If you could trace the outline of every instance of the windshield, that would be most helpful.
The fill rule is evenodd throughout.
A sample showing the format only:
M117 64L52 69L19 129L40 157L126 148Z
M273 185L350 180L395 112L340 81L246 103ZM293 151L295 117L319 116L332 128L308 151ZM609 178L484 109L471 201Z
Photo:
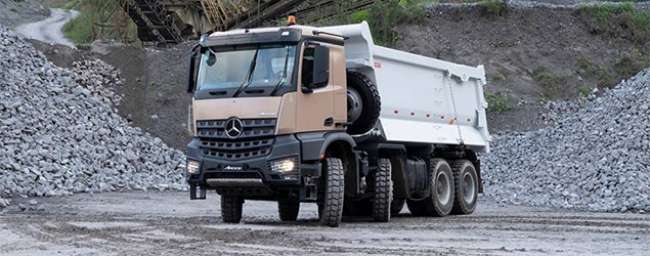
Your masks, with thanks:
M197 86L199 90L224 89L251 88L258 87L283 87L289 85L293 73L296 51L296 46L290 45L284 45L282 46L271 46L223 51L217 51L209 49L202 55Z

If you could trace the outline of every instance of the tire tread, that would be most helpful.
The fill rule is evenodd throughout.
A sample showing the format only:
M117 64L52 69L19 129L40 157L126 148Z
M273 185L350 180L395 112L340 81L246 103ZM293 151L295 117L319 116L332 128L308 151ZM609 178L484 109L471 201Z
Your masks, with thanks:
M280 199L278 202L278 207L280 219L283 221L296 221L299 213L300 204L301 203L294 199Z
M322 207L320 223L327 226L336 227L341 223L344 197L344 169L342 161L337 158L325 158L326 174L326 181L323 189L325 190L324 197L325 202Z
M372 101L371 106L373 108L368 108L368 103L364 101L364 108L361 117L348 127L348 132L352 134L362 134L368 131L374 127L380 115L381 109L381 101L378 89L375 83L360 72L347 71L347 76L348 86L359 85L354 87L361 95L363 97Z
M455 196L454 205L451 213L457 215L464 215L473 213L476 206L476 202L472 205L467 205L464 201L463 182L461 177L466 170L466 168L473 168L475 176L475 181L477 181L476 173L475 168L472 163L468 160L457 160L452 163L452 170L454 177ZM475 200L478 200L478 195L476 195ZM477 192L478 190L478 184L477 186Z
M379 158L377 169L375 173L374 179L375 186L372 215L374 220L380 222L387 222L390 220L391 214L392 188L391 169L391 164L389 159L383 158Z
M242 213L244 200L237 196L221 195L221 209L222 221L225 223L240 223L242 217Z

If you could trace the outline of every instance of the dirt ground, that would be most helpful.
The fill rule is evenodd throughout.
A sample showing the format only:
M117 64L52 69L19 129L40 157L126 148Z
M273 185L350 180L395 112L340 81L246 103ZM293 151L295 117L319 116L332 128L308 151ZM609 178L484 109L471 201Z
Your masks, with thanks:
M452 255L646 255L650 247L650 215L576 212L560 210L499 205L483 197L474 215L439 218L411 217L406 209L389 223L373 223L366 219L346 219L339 229L318 226L315 204L303 204L298 222L281 222L278 217L276 204L272 202L247 201L244 206L243 225L224 224L219 220L219 197L212 193L206 201L190 201L184 192L133 192L129 193L84 194L57 198L39 198L37 205L29 199L18 200L0 216L0 255L252 255Z

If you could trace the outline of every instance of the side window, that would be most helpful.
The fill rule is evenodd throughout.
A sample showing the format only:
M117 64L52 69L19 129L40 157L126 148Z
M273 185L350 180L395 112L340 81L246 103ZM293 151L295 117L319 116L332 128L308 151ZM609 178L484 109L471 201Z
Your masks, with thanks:
M314 61L315 49L316 48L310 47L305 47L303 55L302 72L301 77L302 75L302 85L306 87L310 87L313 82Z
M302 83L302 86L309 89L314 89L327 86L329 79L330 51L327 46L319 45L308 45L305 49L303 53Z

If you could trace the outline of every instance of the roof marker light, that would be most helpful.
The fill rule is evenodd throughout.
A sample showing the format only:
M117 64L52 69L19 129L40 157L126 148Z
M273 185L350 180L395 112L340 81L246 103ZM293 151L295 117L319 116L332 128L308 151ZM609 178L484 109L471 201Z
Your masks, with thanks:
M287 25L290 26L296 25L296 17L292 15L291 15L287 17Z

